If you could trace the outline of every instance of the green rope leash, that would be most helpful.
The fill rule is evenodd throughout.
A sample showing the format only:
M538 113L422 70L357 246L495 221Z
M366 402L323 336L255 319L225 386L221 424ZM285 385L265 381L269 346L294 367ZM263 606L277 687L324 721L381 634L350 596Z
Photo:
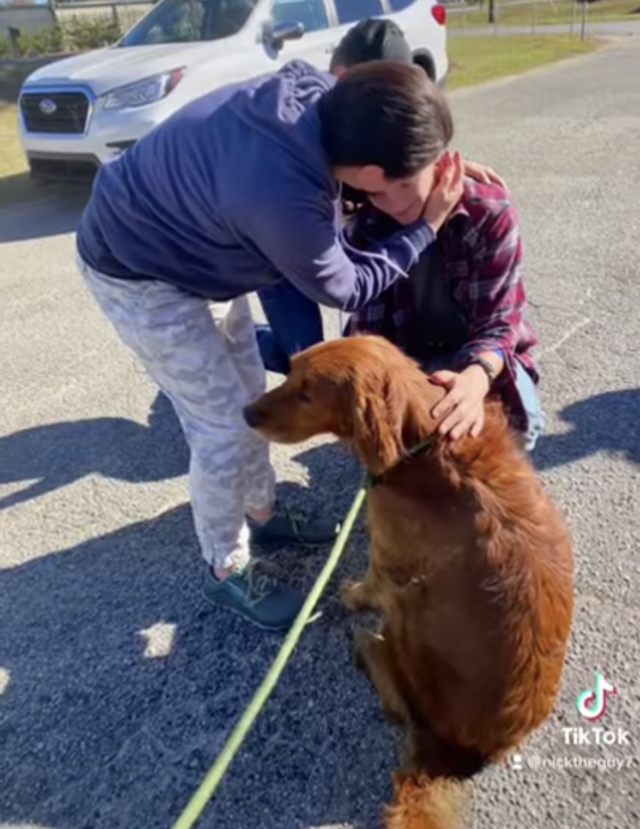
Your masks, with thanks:
M244 712L229 736L222 750L181 814L170 829L190 829L198 819L221 781L227 769L274 688L310 617L320 597L340 559L366 495L367 487L365 482L358 491L327 560L286 637L274 661Z

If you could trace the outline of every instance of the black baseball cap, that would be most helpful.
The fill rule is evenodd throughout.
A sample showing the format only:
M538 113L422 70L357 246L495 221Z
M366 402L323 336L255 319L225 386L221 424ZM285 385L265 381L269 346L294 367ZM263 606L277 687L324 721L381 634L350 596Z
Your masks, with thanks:
M336 66L348 67L375 60L389 60L396 61L406 64L413 64L413 58L411 49L402 31L395 22L387 19L369 18L361 21L352 27L346 34L335 49L331 62L332 71Z

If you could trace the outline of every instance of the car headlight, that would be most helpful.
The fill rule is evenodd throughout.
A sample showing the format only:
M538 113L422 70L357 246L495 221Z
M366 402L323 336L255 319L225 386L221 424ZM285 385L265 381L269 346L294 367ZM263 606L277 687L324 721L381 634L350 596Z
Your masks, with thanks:
M103 96L103 109L129 108L141 106L159 101L168 95L177 85L185 71L184 67L153 76L113 90Z

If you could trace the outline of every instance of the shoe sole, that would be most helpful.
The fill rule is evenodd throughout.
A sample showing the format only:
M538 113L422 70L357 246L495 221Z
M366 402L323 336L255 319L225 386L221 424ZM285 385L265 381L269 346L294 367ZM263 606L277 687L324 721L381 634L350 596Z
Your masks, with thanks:
M304 541L288 539L274 539L262 540L251 538L249 542L257 547L265 548L288 547L292 547L315 548L325 546L330 544L334 544L339 535L336 535L330 539L323 541Z

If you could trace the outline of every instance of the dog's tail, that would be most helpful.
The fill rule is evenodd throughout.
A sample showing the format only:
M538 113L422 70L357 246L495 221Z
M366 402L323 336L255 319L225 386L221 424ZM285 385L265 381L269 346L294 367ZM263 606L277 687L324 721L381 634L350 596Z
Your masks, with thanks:
M464 783L458 779L441 777L435 778L422 774L407 775L401 772L395 772L393 776L394 788L393 803L385 808L384 829L462 829L469 807L468 792Z
M413 740L411 755L413 771L394 771L393 776L394 798L385 811L385 829L460 829L471 824L471 810L472 806L470 781L484 769L490 759L474 750L453 745L437 736L429 726L416 727L414 723Z

